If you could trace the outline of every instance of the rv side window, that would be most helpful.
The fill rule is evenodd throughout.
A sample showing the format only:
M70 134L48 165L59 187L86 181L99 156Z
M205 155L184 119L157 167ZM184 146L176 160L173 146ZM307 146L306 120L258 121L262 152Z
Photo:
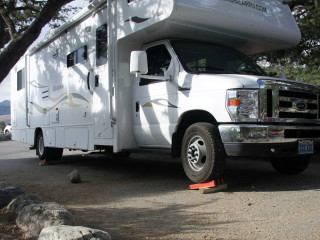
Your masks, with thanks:
M150 76L163 77L165 72L168 68L170 64L171 60L171 56L168 51L165 45L157 45L159 46L152 47L148 49L147 48L146 54L147 52L148 66L148 72L144 78L141 78L140 85L139 83L140 86L154 83L163 82L163 80L159 79L160 80L154 79L148 79L148 75Z
M108 41L107 28L107 24L105 24L96 29L96 66L100 66L105 64L107 63L107 59Z
M25 88L25 73L24 68L22 69L21 70L17 72L17 91L18 91Z
M87 60L87 45L84 46L71 53L67 55L67 67L70 67L78 63L80 63Z

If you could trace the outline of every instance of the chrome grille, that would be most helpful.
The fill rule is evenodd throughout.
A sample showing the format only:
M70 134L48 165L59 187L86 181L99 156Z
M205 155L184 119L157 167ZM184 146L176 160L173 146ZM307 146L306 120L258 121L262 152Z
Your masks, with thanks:
M287 80L281 80L270 79L266 80L262 80L260 95L260 108L261 116L265 121L282 122L295 122L300 123L304 122L315 123L320 123L320 88L309 84Z
M307 93L307 92L284 90L279 90L279 118L295 118L314 119L318 119L318 98L316 94Z

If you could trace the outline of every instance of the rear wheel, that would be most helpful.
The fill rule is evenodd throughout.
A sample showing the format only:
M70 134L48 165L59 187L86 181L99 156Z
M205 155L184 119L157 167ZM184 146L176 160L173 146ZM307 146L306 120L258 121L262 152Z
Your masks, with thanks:
M224 171L225 165L226 154L219 135L218 131L215 126L209 123L195 123L188 128L185 133L183 138L181 155L183 167L186 174L191 181L198 183L203 182L222 177Z
M270 160L271 164L276 171L282 174L298 174L304 171L308 166L311 160L311 156L298 156L300 157L295 157L289 158L291 157L287 157L279 158L281 157L270 158Z
M40 160L44 160L45 159L49 161L56 161L61 159L63 153L63 149L61 148L53 148L45 147L44 142L43 133L41 132L39 132L37 137L36 152L36 153Z

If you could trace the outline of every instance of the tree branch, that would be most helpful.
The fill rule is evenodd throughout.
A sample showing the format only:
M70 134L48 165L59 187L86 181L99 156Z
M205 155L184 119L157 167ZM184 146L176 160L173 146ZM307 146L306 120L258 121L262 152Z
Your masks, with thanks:
M13 40L14 39L16 34L16 30L14 24L5 8L0 8L0 14L8 29L10 36L10 38Z
M64 5L74 0L48 0L42 9L39 15L33 22L30 26L23 34L12 40L8 46L4 50L0 55L0 64L1 68L0 75L0 84L8 74L12 68L20 58L27 50L30 45L37 39L41 32L41 29L53 18L54 18L63 5Z

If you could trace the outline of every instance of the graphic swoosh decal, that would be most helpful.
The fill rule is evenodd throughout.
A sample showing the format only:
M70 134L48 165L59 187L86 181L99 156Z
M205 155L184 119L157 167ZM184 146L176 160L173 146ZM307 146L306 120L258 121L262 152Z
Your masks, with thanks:
M53 106L49 107L46 108L42 107L36 103L32 103L39 112L45 114L49 112L53 109L60 104L62 105L60 106L66 105L70 107L79 107L83 105L81 104L74 103L73 98L78 99L79 99L88 103L90 102L85 98L79 94L75 93L64 93L59 96L60 97L55 98L51 98L49 99L53 102L56 102Z
M49 86L45 86L40 84L34 80L30 82L30 86L31 85L37 88L44 88Z
M179 108L168 101L169 100L163 99L155 99L151 101L146 103L141 107L154 107L152 106L156 105L164 107L175 108Z

